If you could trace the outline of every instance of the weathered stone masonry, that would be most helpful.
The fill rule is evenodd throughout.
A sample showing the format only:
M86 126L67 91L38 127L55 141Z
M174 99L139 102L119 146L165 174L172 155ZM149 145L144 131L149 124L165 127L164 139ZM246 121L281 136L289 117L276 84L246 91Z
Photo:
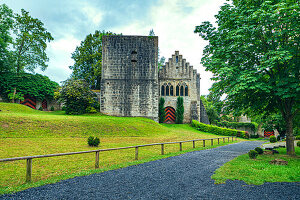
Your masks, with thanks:
M142 117L146 117L158 121L158 69L157 65L158 51L158 37L138 36L104 36L102 40L103 41L102 64L101 94L100 109L102 113L115 116Z
M159 71L157 66L158 60L158 37L138 36L113 36L103 36L102 41L102 73L100 97L100 111L107 115L131 117L146 117L154 120L158 122L158 101L159 97L164 97L166 110L168 110L173 120L168 122L174 123L177 97L181 95L184 99L184 123L189 123L193 120L204 122L201 117L207 117L203 106L200 100L200 75L177 51Z

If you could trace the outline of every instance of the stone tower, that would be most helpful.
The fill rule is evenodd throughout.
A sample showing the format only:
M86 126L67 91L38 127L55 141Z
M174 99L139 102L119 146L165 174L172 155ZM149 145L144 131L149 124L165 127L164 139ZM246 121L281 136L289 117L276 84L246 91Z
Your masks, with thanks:
M158 99L159 95L158 80L158 37L138 36L129 36L111 35L109 36L103 36L102 43L102 68L101 91L100 111L105 114L114 116L137 117L146 117L158 121Z

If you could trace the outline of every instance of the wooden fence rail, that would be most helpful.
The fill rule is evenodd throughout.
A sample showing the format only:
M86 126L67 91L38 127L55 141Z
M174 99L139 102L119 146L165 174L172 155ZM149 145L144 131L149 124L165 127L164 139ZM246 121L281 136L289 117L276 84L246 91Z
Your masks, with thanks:
M179 144L179 150L182 151L182 143L193 142L193 148L196 148L196 141L203 141L203 147L205 147L205 141L207 140L211 140L211 145L213 145L213 140L217 139L219 145L219 139L223 139L223 143L225 143L225 139L228 138L228 142L229 142L231 137L233 142L234 138L233 135L230 137L213 138L207 139L198 139L183 141L175 142L157 143L141 145L124 147L114 148L85 151L75 152L62 153L52 154L43 155L29 156L22 157L8 158L0 159L0 162L4 162L22 160L26 160L26 182L31 182L32 168L32 159L40 158L53 157L71 155L80 154L91 153L95 153L95 168L99 168L99 152L118 150L126 149L135 148L135 160L138 160L139 148L142 147L152 146L161 145L161 155L164 155L164 145L169 144ZM237 140L237 137L235 137L235 140Z

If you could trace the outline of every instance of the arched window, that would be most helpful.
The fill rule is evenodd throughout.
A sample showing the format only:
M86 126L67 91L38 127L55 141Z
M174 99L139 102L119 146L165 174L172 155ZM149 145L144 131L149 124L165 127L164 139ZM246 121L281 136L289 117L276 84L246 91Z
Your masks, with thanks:
M177 85L176 88L176 96L179 96L179 85Z
M178 56L176 56L176 63L178 63Z
M180 96L183 96L184 93L183 89L184 91L184 87L182 85L180 88Z
M164 96L165 94L165 88L163 84L161 87L161 96Z
M188 86L186 84L185 89L185 96L188 96Z
M174 95L173 90L173 85L171 85L170 88L170 96L173 96Z
M169 85L167 85L166 88L166 96L169 96Z

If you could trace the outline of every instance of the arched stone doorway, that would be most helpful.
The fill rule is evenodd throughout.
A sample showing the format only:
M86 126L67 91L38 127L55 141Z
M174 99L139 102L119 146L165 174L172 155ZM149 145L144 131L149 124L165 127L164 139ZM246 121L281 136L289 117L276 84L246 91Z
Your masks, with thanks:
M164 123L175 123L176 116L175 115L175 109L172 107L169 106L165 108L165 114L166 114Z

